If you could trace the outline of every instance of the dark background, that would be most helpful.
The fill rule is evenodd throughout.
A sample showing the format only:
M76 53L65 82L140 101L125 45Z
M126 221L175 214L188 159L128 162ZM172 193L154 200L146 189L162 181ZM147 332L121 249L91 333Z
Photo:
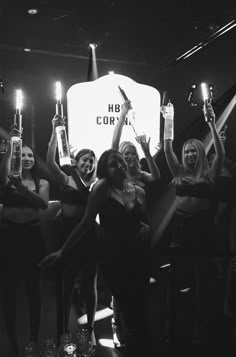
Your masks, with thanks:
M99 77L105 75L110 71L127 76L140 83L154 86L161 94L166 88L175 106L175 132L177 136L201 115L201 107L191 107L187 101L189 86L204 81L214 85L215 103L236 84L236 27L212 41L207 41L219 28L236 19L236 8L235 1L189 1L185 0L169 1L95 0L59 1L34 0L36 1L8 0L0 3L0 73L4 86L4 93L0 91L0 126L8 131L13 120L15 105L15 90L21 88L24 94L23 123L24 130L23 139L28 142L34 141L36 149L41 158L44 160L51 131L51 120L55 111L54 87L55 81L60 80L65 93L72 84L87 81L89 42L97 43L96 53ZM236 161L235 132L236 113L234 109L228 120L226 148L229 157ZM201 42L207 43L201 50L182 61L175 61L178 57ZM39 10L37 15L29 15L26 10L34 6ZM25 52L24 48L29 48L32 52Z

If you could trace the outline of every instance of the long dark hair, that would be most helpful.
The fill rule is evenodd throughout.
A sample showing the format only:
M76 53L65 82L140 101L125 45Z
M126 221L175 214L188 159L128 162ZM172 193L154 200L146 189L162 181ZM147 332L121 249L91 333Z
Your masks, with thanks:
M22 148L26 147L32 150L34 158L34 165L31 170L31 174L36 186L36 190L38 193L40 180L39 164L39 160L37 155L35 149L31 148L33 147L31 146L26 143L25 142L22 146Z
M126 165L127 166L126 162L122 155L119 151L112 149L110 149L103 152L99 159L97 167L97 175L98 179L106 178L107 179L109 178L108 169L108 161L111 154L116 154L120 155Z
M92 171L87 176L87 180L92 183L95 180L97 172L97 159L95 153L90 149L85 148L80 150L79 150L75 157L75 161L78 162L81 157L87 154L90 154L94 159L94 167Z

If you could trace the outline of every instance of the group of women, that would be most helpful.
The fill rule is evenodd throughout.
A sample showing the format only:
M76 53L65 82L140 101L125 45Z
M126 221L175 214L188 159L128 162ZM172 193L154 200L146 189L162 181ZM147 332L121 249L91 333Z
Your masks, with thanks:
M16 333L15 282L20 278L25 278L29 299L31 330L30 342L36 345L38 337L40 320L40 271L52 266L56 268L57 304L57 333L59 337L68 330L69 315L74 284L78 273L82 271L88 321L87 327L93 344L97 345L94 333L94 320L97 303L97 274L99 265L104 279L113 296L114 315L119 316L121 311L128 332L125 337L125 355L130 356L146 355L150 344L147 326L147 295L150 276L150 241L152 234L149 223L148 206L151 199L150 185L157 184L161 179L159 169L149 150L149 139L144 135L136 138L138 144L142 147L148 166L148 172L142 170L135 145L130 142L120 142L124 121L132 107L129 99L123 103L119 120L115 129L111 147L104 151L98 161L94 152L84 147L74 158L75 165L67 173L58 165L56 159L57 143L55 127L64 120L57 114L52 121L52 133L47 154L47 163L58 185L60 193L60 208L54 220L59 236L58 249L45 256L45 251L40 226L40 210L44 210L48 207L49 193L49 183L37 176L37 158L32 148L24 146L22 150L22 176L17 178L9 176L10 146L1 165L1 178L3 189L3 208L1 228L4 239L3 256L1 260L6 279L4 311L7 331L13 353L18 356L18 346ZM215 152L213 163L209 166L203 142L192 138L183 145L181 164L172 149L172 139L168 138L164 139L164 150L176 190L176 209L172 222L172 235L170 241L170 247L175 260L178 288L183 289L194 281L197 296L196 313L198 319L206 313L204 304L200 304L202 291L207 288L207 281L203 275L209 262L208 255L214 251L215 239L211 200L215 180L222 170L224 159L224 148L216 129L214 110L208 102L205 106L205 116L213 137Z

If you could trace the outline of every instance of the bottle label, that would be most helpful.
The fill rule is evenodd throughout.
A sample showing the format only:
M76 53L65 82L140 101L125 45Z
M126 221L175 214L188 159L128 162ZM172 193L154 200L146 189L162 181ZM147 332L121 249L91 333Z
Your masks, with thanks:
M11 153L10 166L10 170L9 174L13 176L20 176L22 171L22 141L20 138L16 137L12 137L11 142Z
M169 139L173 140L174 138L174 126L173 119L166 118L165 121L164 135L164 139Z
M60 165L62 166L67 165L71 165L70 153L66 134L65 127L61 126L58 126L56 129L57 137L58 149Z

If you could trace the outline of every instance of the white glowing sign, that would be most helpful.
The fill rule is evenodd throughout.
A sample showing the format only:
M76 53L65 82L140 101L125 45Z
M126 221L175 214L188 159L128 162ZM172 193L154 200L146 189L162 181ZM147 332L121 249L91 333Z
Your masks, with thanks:
M135 124L135 128L138 134L145 134L150 138L150 151L153 156L156 151L156 147L159 143L160 137L160 94L155 88L138 83L126 76L114 74L109 74L91 82L85 82L76 84L69 88L67 94L68 128L69 143L72 147L77 149L88 148L94 150L98 158L104 150L111 148L113 132L120 115L120 111L123 101L118 88L119 85L125 92L132 104L133 110L129 115L134 116ZM130 141L136 145L140 158L144 157L143 151L135 139L135 133L127 117L125 125L124 125L120 142L125 140Z

